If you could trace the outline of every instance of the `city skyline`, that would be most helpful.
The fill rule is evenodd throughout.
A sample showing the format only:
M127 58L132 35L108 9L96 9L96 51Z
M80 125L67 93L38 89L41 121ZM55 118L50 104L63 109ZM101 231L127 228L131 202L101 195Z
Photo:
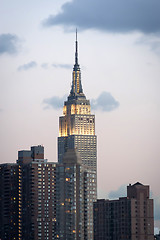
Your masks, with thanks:
M43 144L46 150L46 157L51 161L57 161L57 150L56 145L58 134L58 117L61 113L63 103L70 90L71 76L74 52L75 29L77 26L79 33L78 37L80 45L79 57L82 68L82 83L87 99L91 99L91 111L96 113L96 134L98 138L98 186L99 196L107 197L111 191L116 191L120 186L139 181L151 185L152 196L160 207L159 176L159 159L160 155L158 147L159 139L159 126L160 114L158 110L160 101L159 96L159 62L160 44L158 38L159 26L151 31L141 28L132 29L128 27L128 31L117 29L106 29L95 26L87 27L82 26L81 21L69 23L66 27L62 20L58 23L58 18L53 20L57 21L57 26L49 27L44 26L45 19L51 14L58 15L62 6L66 16L71 7L76 7L73 2L68 3L68 11L64 1L53 2L49 1L44 3L40 1L21 3L17 0L13 3L6 1L2 3L1 16L0 48L1 78L1 95L0 116L2 120L1 129L1 163L16 161L17 157L17 151L33 145ZM160 219L160 213L155 217ZM153 12L155 7L153 3Z

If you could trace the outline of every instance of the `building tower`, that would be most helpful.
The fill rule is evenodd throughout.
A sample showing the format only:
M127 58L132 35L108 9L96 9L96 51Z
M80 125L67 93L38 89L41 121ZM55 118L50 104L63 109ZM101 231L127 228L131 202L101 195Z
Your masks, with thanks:
M60 192L57 204L58 209L57 214L57 220L60 224L57 229L58 229L60 239L93 239L93 202L96 201L97 193L97 139L95 133L95 115L91 114L90 100L87 100L82 88L80 67L78 61L78 50L77 31L76 31L75 54L75 63L73 69L71 90L67 100L64 102L63 115L59 119L58 155L59 169L57 180L57 188Z
M70 93L68 97L67 101L64 102L63 112L63 116L59 117L59 126L58 149L58 162L61 163L65 152L69 149L73 149L76 148L80 154L83 164L88 166L95 170L97 169L97 139L95 133L95 115L91 114L91 110L90 101L86 99L86 97L83 92L81 80L81 72L80 67L78 63L78 50L77 31L76 31L75 54L75 63L73 68L72 79L72 84Z

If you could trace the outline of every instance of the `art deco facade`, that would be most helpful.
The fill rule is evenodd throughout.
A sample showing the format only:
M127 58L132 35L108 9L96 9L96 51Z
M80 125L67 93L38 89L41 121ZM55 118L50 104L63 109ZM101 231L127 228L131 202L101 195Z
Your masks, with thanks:
M94 203L94 239L97 240L154 240L154 229L153 206L153 200L149 198L149 186L145 186L139 183L135 183L137 184L127 186L127 197L121 198L117 200L107 200L101 199Z
M63 112L63 116L59 117L59 127L58 150L58 159L59 163L61 163L65 152L69 149L73 149L76 148L80 154L83 164L97 170L97 141L95 133L95 116L91 112L91 108L89 100L87 100L83 92L81 81L81 72L80 67L78 63L78 47L77 36L76 38L75 64L73 68L72 81L72 85L70 93L68 97L67 101L64 102Z

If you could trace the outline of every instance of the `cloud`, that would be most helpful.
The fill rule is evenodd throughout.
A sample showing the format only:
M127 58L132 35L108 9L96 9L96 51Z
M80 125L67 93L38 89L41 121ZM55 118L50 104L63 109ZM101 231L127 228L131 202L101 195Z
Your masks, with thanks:
M73 65L69 64L61 64L57 63L59 64L55 63L51 64L51 65L47 63L42 63L41 66L43 69L47 69L51 66L55 68L71 69L72 69Z
M0 55L7 53L8 54L12 54L10 55L17 53L19 49L18 48L19 42L20 42L19 38L15 35L11 34L7 33L9 34L0 34Z
M92 99L91 102L92 109L99 109L103 111L111 111L118 107L119 105L119 103L112 97L110 93L104 92L103 91L97 99ZM67 99L67 95L65 95L62 97L54 96L50 98L47 98L43 100L43 103L46 104L45 110L46 109L50 108L59 109L63 107L63 102Z
M120 33L122 32L139 31L145 33L153 33L160 32L160 0L133 0L135 1L127 0L73 0L62 5L61 11L56 15L50 15L45 21L44 19L43 25L48 27L58 25L60 25L71 30L76 27L81 30L91 29L95 29L112 32L116 32Z
M32 68L35 68L37 65L38 64L34 61L32 61L28 63L20 66L18 67L18 71L26 71Z
M159 55L160 55L160 42L159 35L150 35L146 37L145 35L145 37L143 36L139 38L136 42L136 44L140 44L143 45L141 44L148 46L149 46L150 50L154 52Z
M47 105L46 106L44 109L52 108L57 110L62 108L63 106L63 104L66 99L66 95L64 95L64 96L60 98L61 97L56 96L50 97L52 98L47 98L43 100L43 103Z
M42 63L41 66L43 69L48 69L48 63Z
M74 66L73 65L69 64L52 64L52 66L56 68L61 68L70 69Z
M101 111L108 112L114 110L119 107L119 102L115 100L113 96L108 92L104 92L106 91L103 92L99 95L97 99L92 99L91 102L92 109L99 110L103 110Z
M127 195L127 189L126 185L121 185L118 189L114 191L110 191L108 195L109 199L114 199L112 200L116 199L119 199L121 197L126 197Z

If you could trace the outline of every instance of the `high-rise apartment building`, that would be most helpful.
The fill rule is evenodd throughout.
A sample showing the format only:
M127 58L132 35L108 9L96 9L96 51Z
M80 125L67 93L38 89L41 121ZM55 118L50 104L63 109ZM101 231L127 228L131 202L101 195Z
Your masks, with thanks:
M88 166L96 170L97 168L97 139L95 133L95 115L91 114L91 108L89 100L87 100L82 88L81 77L81 72L80 67L78 63L78 50L77 33L76 35L76 42L75 59L75 63L73 68L72 81L72 85L70 93L68 97L67 101L64 102L63 112L63 116L59 117L59 126L58 149L58 159L59 163L61 163L65 152L69 149L73 149L76 148L80 154L83 164Z
M132 185L130 184L127 188L127 197L121 198L117 200L107 200L101 199L94 203L94 239L97 240L128 240L126 239L133 240L154 240L154 229L153 206L153 200L149 198L149 186L141 185L138 181L136 184Z
M96 181L95 183L96 172L88 167L82 164L82 160L77 150L73 149L68 149L63 158L62 163L57 165L57 224L58 222L57 230L59 239L86 240L90 239L91 240L93 239L93 202L96 201Z
M18 158L17 162L18 168L18 179L19 183L18 190L18 235L18 240L41 240L43 239L48 240L55 239L56 229L56 198L55 194L56 184L56 163L51 162L47 162L44 158L44 147L39 145L31 147L31 150L23 150L18 152Z

